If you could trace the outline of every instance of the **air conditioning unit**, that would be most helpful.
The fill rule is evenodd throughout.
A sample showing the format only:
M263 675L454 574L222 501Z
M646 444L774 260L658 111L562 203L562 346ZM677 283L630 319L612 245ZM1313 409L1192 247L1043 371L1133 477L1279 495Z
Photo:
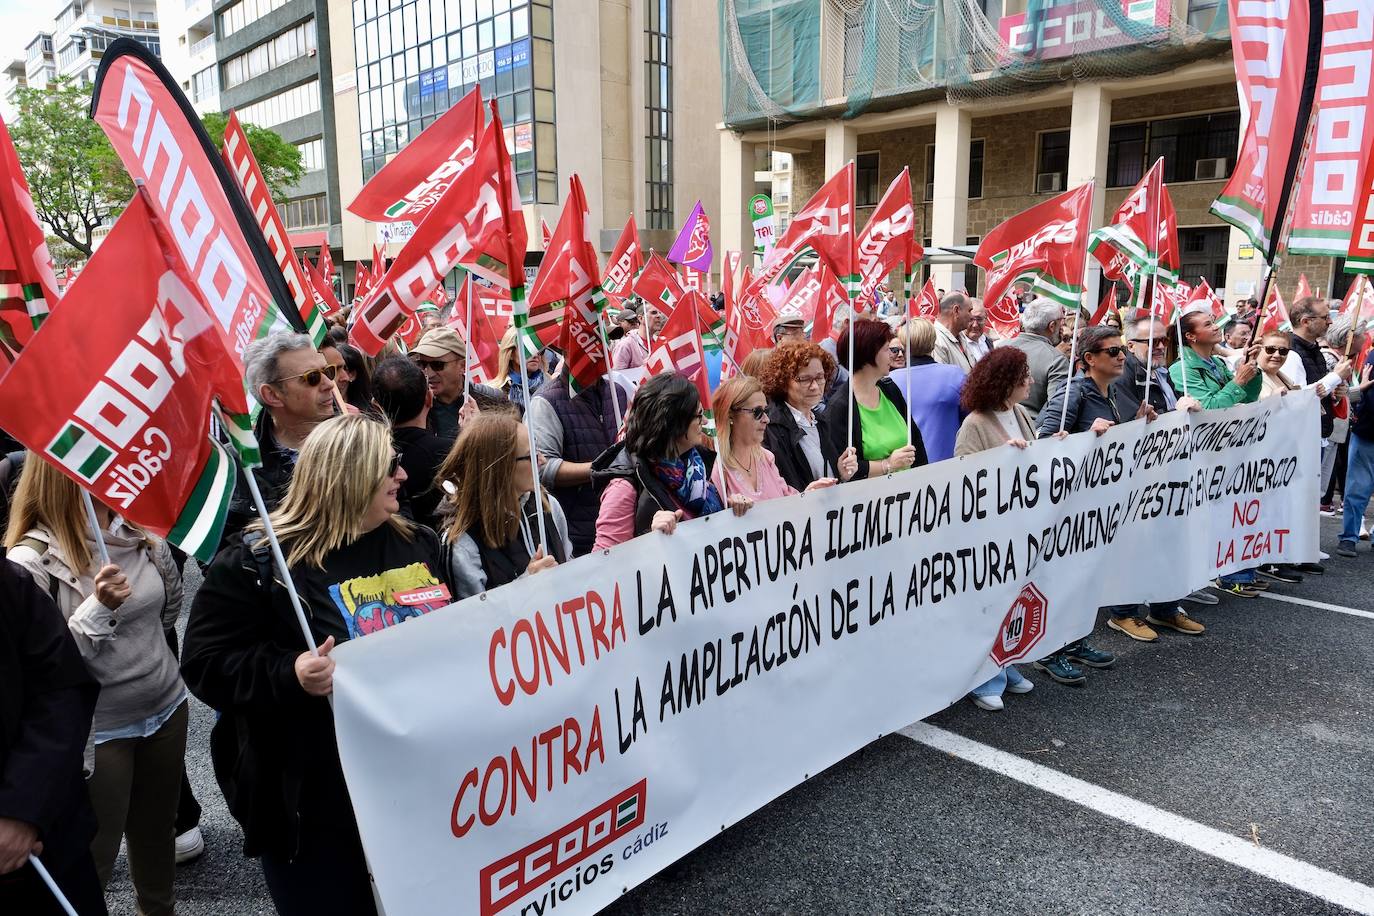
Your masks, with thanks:
M1049 173L1038 173L1036 177L1036 193L1053 193L1063 191L1063 175L1058 172L1051 172Z
M1224 158L1218 158L1198 160L1195 167L1195 180L1201 181L1208 180L1219 180L1227 177L1228 169L1228 159Z
M928 182L925 186L924 200L928 202L933 200L934 196L934 190L935 186L934 182Z

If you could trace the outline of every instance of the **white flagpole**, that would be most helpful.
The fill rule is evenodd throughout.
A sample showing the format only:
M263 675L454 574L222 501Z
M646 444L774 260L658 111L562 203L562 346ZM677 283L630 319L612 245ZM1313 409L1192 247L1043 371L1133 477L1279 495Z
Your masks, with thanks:
M1181 312L1175 322L1180 359L1182 359L1182 354L1184 346L1183 334L1181 324L1183 313ZM1180 375L1183 381L1183 396L1189 396L1188 389L1188 379L1186 371L1181 371ZM1151 322L1151 329L1153 332L1153 319ZM1147 370L1147 383L1149 374Z
M264 529L277 569L280 574L301 631L311 655L318 656L319 652L279 542L272 527L269 515L252 469L243 465L236 450L229 448L244 479ZM220 414L220 407L216 403L213 409L220 422L227 427L227 423Z
M1149 349L1147 356L1145 387L1142 403L1148 404L1153 372L1153 342L1157 311L1156 307L1160 299L1160 286L1158 278L1158 268L1160 256L1159 225L1162 215L1162 204L1163 180L1161 167L1158 187L1155 193L1152 211L1153 219L1150 231L1155 235L1150 241L1153 247L1153 256L1150 263L1151 296L1148 308L1150 317Z
M95 542L102 567L110 565L108 551L103 539L103 533L99 524L91 497L87 490L81 487L80 491L87 517Z
M854 434L853 429L856 398L855 390L854 347L855 315L854 301L850 298L848 325L846 333L848 348L847 364L850 377L850 389L848 403L848 416L847 429L849 450L854 447Z
M1069 358L1070 364L1069 373L1065 383L1065 389L1059 428L1059 432L1065 432L1068 408L1075 371L1077 354L1077 339L1079 335L1078 320L1081 315L1076 316L1074 332L1071 336L1071 350Z
M465 354L472 349L473 303L473 277L469 272L466 276L466 322L464 327L467 338L465 345ZM464 377L464 404L470 395L471 377L466 355L465 356ZM517 355L523 355L523 347L517 346Z
M73 906L58 886L38 857L30 853L28 860L64 911L70 916L79 916Z

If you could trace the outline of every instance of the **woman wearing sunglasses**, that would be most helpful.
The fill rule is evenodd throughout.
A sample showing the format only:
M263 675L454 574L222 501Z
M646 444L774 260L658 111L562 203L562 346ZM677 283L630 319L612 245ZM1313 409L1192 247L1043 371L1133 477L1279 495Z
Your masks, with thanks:
M1114 395L1113 384L1123 373L1127 351L1119 332L1115 328L1099 325L1082 328L1078 333L1077 354L1080 372L1055 391L1039 415L1037 434L1041 438L1059 434L1062 420L1064 434L1088 431L1103 435L1112 425L1140 417L1155 418L1155 410L1147 403L1142 404L1134 416L1123 416L1120 412ZM1065 413L1066 397L1069 402Z
M325 420L303 442L286 497L270 516L320 654L303 651L303 636L285 588L275 570L260 521L221 549L193 603L185 637L182 672L190 691L221 714L210 739L215 771L231 812L243 830L245 855L261 857L264 878L278 913L289 916L324 913L372 916L376 913L359 836L337 752L331 708L333 647L450 604L438 536L398 515L398 491L405 478L387 426L360 414Z
M525 427L509 414L482 413L465 425L454 447L436 474L450 494L443 534L446 564L456 600L486 591L566 561L572 554L565 515L556 500L545 492L543 506L537 506L533 497L535 473ZM544 514L543 529L550 541L548 547L541 543L538 513Z
M713 397L713 409L720 451L713 473L713 480L719 490L731 495L741 495L756 501L792 495L799 492L780 475L774 456L763 444L770 421L768 402L758 381L748 376L737 376L722 384ZM803 487L808 492L832 486L837 482L833 477L820 477Z
M857 457L853 448L837 453L829 439L822 434L818 406L824 393L829 387L837 371L834 358L818 345L807 341L783 342L772 351L758 379L768 400L769 423L765 431L764 445L771 453L781 476L795 491L805 490L813 481L824 478L850 479L857 470Z
M712 514L726 507L710 476L717 455L701 447L703 408L695 384L677 373L663 373L641 383L627 417L625 436L592 462L592 481L601 491L594 549L606 549L653 530L671 534L679 521ZM743 515L753 503L743 495L731 494L730 506L736 515Z
M1262 376L1260 395L1261 399L1273 396L1280 396L1289 391L1298 390L1301 386L1294 383L1283 370L1291 349L1289 334L1280 332L1271 332L1264 335L1260 342L1257 364Z

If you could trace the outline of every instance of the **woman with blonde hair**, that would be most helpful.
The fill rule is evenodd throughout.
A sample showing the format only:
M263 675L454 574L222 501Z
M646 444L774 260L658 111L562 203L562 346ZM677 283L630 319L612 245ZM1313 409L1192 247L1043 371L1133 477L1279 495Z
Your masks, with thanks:
M98 826L91 849L102 889L108 884L122 840L127 840L127 855L140 913L149 915L174 913L174 830L188 724L187 693L163 631L179 617L182 599L181 577L167 545L121 519L100 503L94 505L109 563L102 565L78 485L33 453L26 459L16 490L5 541L9 559L25 568L61 611L88 668L101 686L90 734L95 753L87 748L88 787Z
M566 561L572 554L566 518L556 499L544 492L544 505L536 506L534 498L534 476L537 471L529 449L529 438L523 424L506 414L481 413L467 424L435 477L450 491L448 506L451 510L443 532L446 564L456 600L486 591ZM550 541L547 550L540 540L539 512L544 513L543 528Z
M232 813L243 829L245 856L261 856L263 874L277 911L284 916L324 913L372 916L376 913L358 832L338 756L330 704L334 646L441 608L450 602L437 535L399 516L398 492L405 478L388 427L361 414L330 418L315 428L302 444L287 494L271 517L319 655L302 650L303 635L287 591L273 565L262 524L254 523L220 549L192 605L181 669L192 692L221 714L210 739L215 772Z
M737 376L723 383L713 396L713 413L720 450L713 472L713 480L718 490L731 495L741 495L752 501L757 501L792 495L798 492L783 477L777 467L774 456L763 444L770 421L768 402L760 383L751 376ZM832 486L837 482L833 477L819 477L804 488L806 493Z
M521 383L521 372L526 374L529 394L533 396L546 380L548 375L547 362L543 351L521 358L516 329L512 325L503 335L499 345L497 376L492 380L492 386L502 391L513 402L523 409L525 392Z

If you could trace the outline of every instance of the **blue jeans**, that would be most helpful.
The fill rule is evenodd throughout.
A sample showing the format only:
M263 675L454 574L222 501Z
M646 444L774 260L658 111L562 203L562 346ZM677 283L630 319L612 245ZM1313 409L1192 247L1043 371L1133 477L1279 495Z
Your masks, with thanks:
M1240 584L1244 585L1253 584L1256 580L1256 572L1252 569L1248 569L1219 577L1219 581L1224 585Z
M1352 432L1349 437L1346 477L1344 492L1343 522L1340 541L1358 542L1361 522L1374 491L1374 442L1366 440Z
M1016 685L1026 680L1014 666L1009 665L988 681L974 688L969 694L979 697L1001 696L1008 684Z

